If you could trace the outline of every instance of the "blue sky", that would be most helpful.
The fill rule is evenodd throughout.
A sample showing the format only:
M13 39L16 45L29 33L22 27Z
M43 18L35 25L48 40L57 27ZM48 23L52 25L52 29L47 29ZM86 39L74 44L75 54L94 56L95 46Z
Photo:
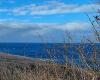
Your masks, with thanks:
M71 0L0 0L0 42L29 42L40 43L38 42L62 43L64 40L64 35L68 36L66 35L68 34L64 32L70 32L71 34L74 38L74 42L80 42L84 35L85 37L93 35L90 22L89 22L87 17L85 13L87 13L90 15L94 14L95 12L100 6L94 2L96 0L91 1L91 0ZM66 38L66 43L67 41L67 36Z

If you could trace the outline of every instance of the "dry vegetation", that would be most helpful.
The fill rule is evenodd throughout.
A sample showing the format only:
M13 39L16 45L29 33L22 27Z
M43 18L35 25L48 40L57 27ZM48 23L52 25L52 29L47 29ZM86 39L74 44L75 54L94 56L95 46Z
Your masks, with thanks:
M24 62L26 63L12 62L0 62L0 80L92 80L94 77L93 72L91 71L84 70L76 67L68 66L66 67L65 65L55 64L56 63L42 62L43 61L39 62L28 63Z
M100 80L100 62L98 61L97 60L97 55L100 54L100 51L95 51L97 50L94 42L89 39L85 39L92 45L93 49L93 52L91 57L90 59L92 60L87 59L84 52L83 46L80 45L78 49L82 64L86 65L85 66L84 68L82 67L78 67L80 66L76 65L73 63L69 65L68 63L67 50L68 47L65 43L64 47L66 51L66 64L63 65L52 62L40 61L33 61L25 59L18 59L15 57L7 55L5 56L7 57L4 57L5 55L1 55L0 59L1 58L6 58L6 60L4 61L0 61L0 80ZM99 26L100 28L100 16L98 14L100 14L100 12L98 12L96 16L94 16L94 20L91 19L89 15L87 15L89 19L90 23L91 21L92 26L95 36L97 42L100 43L100 31L96 30L98 29L97 27ZM95 70L92 66L91 68L91 64L95 65ZM48 54L52 54L49 52L48 50ZM69 39L71 39L70 37Z

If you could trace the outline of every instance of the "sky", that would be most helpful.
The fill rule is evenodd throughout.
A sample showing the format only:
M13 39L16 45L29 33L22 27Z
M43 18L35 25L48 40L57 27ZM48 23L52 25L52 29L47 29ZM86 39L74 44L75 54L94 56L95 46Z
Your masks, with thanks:
M96 0L0 0L0 42L26 42L39 43L43 42L50 43L63 43L64 41L68 42L68 38L70 34L73 38L73 42L79 42L85 37L89 38L90 37L93 35L92 28L91 30L91 25L87 16L85 15L88 14L90 15L88 16L94 15L97 10L98 8L99 10L100 5L99 5L94 1Z

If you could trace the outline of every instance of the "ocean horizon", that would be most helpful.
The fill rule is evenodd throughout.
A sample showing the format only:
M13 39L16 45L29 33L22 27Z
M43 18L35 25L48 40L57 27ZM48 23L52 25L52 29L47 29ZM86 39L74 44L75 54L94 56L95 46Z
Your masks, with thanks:
M14 55L26 57L32 59L37 59L46 60L50 60L54 61L53 60L61 63L65 63L66 61L66 55L70 61L71 60L73 59L75 62L76 63L80 63L80 55L78 49L81 44L81 48L82 46L84 53L84 57L85 55L88 59L91 58L93 51L94 48L92 47L94 46L88 43L80 44L82 43L0 43L0 53L4 53ZM95 51L98 51L100 54L100 44L98 43L96 43L94 44L97 50ZM100 59L100 55L99 54L98 59Z

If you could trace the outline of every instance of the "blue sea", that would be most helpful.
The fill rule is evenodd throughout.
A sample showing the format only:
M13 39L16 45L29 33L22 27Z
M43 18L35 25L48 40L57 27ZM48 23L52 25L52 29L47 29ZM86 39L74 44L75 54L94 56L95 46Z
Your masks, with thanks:
M88 43L83 44L75 43L65 43L67 44L63 43L65 44L61 43L0 43L0 52L11 54L15 55L28 57L32 59L36 59L36 58L40 59L49 60L53 60L61 63L65 63L67 60L72 61L72 59L75 63L79 63L81 62L80 58L81 60L79 48L81 45L80 51L81 49L81 53L82 51L84 55L87 59L91 59L94 49L95 49L98 54L97 56L100 61L100 44L98 43L97 43L93 45L92 45Z

